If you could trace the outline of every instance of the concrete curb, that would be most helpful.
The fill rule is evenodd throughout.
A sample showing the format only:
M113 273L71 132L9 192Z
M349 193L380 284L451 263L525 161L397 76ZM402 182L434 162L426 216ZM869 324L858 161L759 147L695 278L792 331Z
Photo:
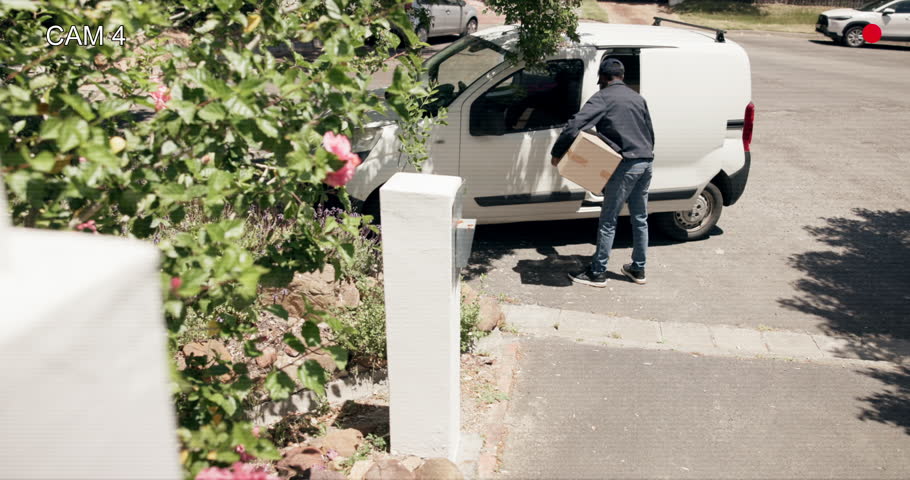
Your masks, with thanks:
M697 323L660 322L550 308L534 305L502 305L507 323L524 333L539 336L562 337L586 343L596 343L608 346L674 350L707 355L773 358L843 364L860 364L872 366L910 365L910 341L895 339L885 341L862 337L835 337L796 331L746 329L729 325Z

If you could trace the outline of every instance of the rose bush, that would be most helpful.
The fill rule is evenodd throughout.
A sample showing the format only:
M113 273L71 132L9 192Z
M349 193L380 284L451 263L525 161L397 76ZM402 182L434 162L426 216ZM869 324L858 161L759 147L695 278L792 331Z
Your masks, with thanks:
M317 271L330 262L340 275L344 265L357 261L350 238L357 238L364 227L364 217L349 215L319 219L315 209L333 197L348 211L351 207L343 187L362 160L350 151L350 138L374 110L392 110L401 120L405 154L415 163L426 157L424 141L432 124L422 108L431 102L432 89L418 80L422 61L415 50L402 51L386 99L379 98L367 88L372 74L387 65L385 53L399 42L390 29L397 27L417 46L401 0L198 0L158 1L4 0L0 7L0 166L10 199L11 216L16 225L148 239L162 250L161 281L172 352L190 323L207 325L209 336L243 341L245 356L261 356L255 323L264 310L286 318L284 309L257 303L260 288L285 285L296 272ZM275 370L262 378L251 378L245 364L188 356L185 369L173 369L182 461L187 476L261 475L236 462L278 458L276 447L249 424L244 414L252 391L265 388L274 400L287 397L297 386L285 371ZM317 323L343 328L336 318L311 308L300 331L286 338L288 347L305 352L324 346ZM49 45L45 34L52 25L102 27L106 33L102 43ZM309 360L298 371L299 380L308 388L323 394L326 373L318 363ZM301 54L298 44L319 40L320 55ZM538 37L562 37L560 30L542 34L530 16L525 19ZM340 365L347 360L347 351L325 345ZM262 218L280 219L280 228L261 229ZM123 42L110 35L121 27ZM517 4L533 5L530 0L512 0Z

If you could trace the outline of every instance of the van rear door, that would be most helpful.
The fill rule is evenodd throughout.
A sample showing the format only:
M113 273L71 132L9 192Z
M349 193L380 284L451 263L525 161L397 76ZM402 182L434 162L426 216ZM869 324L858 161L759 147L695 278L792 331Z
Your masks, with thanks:
M722 44L713 43L686 45L675 48L647 48L640 51L640 92L648 104L655 132L655 162L649 198L652 202L664 202L659 209L663 211L688 209L696 192L720 171L720 157L708 154L723 147L727 118L727 107L733 100L728 93L732 90L721 85L726 81L737 81L740 75L733 75L726 66L732 65L723 59Z

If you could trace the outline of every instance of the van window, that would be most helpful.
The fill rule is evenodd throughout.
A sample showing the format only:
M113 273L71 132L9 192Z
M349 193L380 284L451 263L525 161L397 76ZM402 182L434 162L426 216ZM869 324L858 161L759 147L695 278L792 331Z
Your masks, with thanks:
M605 50L601 58L601 63L608 58L614 58L622 62L625 69L625 73L623 82L630 88L640 93L640 52L638 49L624 48L611 48Z
M429 59L425 62L426 71L423 79L427 84L436 86L437 91L433 104L429 106L432 116L439 108L448 106L469 87L485 74L505 61L506 51L498 45L475 36L467 36L460 39Z
M892 6L895 9L895 13L902 14L910 13L910 1L906 1L899 3Z
M546 69L541 71L521 70L514 73L491 88L475 101L471 109L471 134L476 136L485 135L497 135L561 127L579 110L580 106L584 64L580 59L547 61Z

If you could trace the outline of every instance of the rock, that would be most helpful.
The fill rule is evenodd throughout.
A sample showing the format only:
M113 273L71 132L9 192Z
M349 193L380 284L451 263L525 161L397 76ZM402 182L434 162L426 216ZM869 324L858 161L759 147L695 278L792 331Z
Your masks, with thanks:
M330 374L334 373L338 368L333 357L327 352L321 349L317 349L315 352L308 354L304 357L307 360L315 360L324 369Z
M479 307L479 319L476 327L477 329L485 332L489 332L504 322L505 318L504 313L496 300L488 297L481 297Z
M363 480L415 480L415 475L410 471L399 461L392 459L384 459L374 464L366 474Z
M335 449L341 457L351 457L356 453L358 448L362 445L364 440L363 435L359 430L348 428L350 429L339 430L335 429L328 432L327 435L320 439L319 443L323 450Z
M186 368L187 364L195 364L186 360L192 357L205 358L206 360L203 368L208 368L214 366L218 360L223 363L229 363L233 361L233 357L221 341L212 340L205 342L194 342L184 345L182 349L184 357L183 367ZM223 382L229 381L232 377L231 373L226 373L216 378Z
M328 470L315 470L310 472L309 480L346 480L344 475L338 471Z
M425 462L422 458L415 456L410 456L406 458L401 462L409 471L414 471L421 466Z
M276 303L284 307L291 317L302 318L307 310L307 301L314 307L321 310L328 310L334 307L340 307L352 308L360 305L360 293L352 282L335 282L335 271L333 265L326 265L321 272L296 273L288 286L283 288L271 288L264 290L265 303Z
M455 465L447 459L443 458L434 458L426 460L414 473L415 480L463 480L463 475Z
M296 357L300 355L300 352L288 345L285 345L283 349L284 353L291 357Z
M369 460L359 460L353 465L347 480L363 480L366 474L374 465L373 461Z
M467 284L463 284L461 290L462 297L465 304L470 304L474 303L478 300L479 296L477 292L474 288Z
M255 359L257 365L261 368L268 368L276 362L277 358L277 353L275 348L271 347L268 347L263 350L263 354Z
M320 449L308 446L294 448L286 452L283 458L276 464L276 468L286 474L301 474L307 470L311 469L315 470L324 470L326 467L323 456L323 452Z

